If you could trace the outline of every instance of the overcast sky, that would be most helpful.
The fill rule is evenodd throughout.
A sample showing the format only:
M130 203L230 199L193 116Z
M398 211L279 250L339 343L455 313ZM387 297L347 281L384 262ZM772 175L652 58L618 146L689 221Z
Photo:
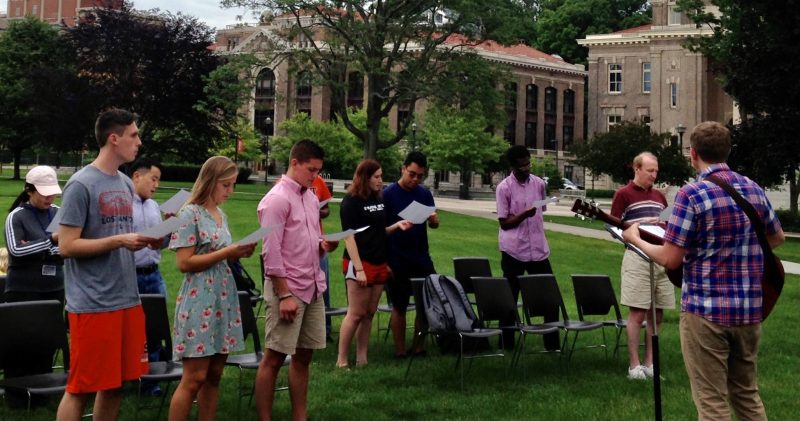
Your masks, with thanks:
M174 13L180 12L186 15L190 15L198 18L212 28L223 29L226 25L235 24L237 15L241 15L243 19L242 22L247 22L252 23L256 21L246 9L221 9L219 0L133 0L134 9L147 10L156 8ZM7 8L7 1L0 0L0 13L5 13Z

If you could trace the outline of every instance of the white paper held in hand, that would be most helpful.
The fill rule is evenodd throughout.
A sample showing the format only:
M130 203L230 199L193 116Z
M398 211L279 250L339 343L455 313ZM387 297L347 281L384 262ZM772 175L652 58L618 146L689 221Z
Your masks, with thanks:
M399 212L398 216L415 224L421 224L425 222L431 214L436 211L436 207L423 205L416 201L412 201L406 208Z
M329 198L325 200L319 202L319 208L321 209L330 202L331 198Z
M532 203L531 208L540 208L550 203L557 203L559 200L559 198L554 196L552 197L543 199L535 201Z
M171 217L154 226L142 231L136 233L145 237L154 238L161 238L173 232L177 231L181 224L188 222L180 218L175 217Z
M327 241L340 241L350 236L363 231L369 228L369 225L356 229L349 229L345 231L330 234L322 235L321 238Z
M271 232L276 229L283 226L283 224L275 224L264 227L261 227L251 233L245 237L235 242L234 244L251 244L256 243L261 240L265 237Z
M188 198L189 198L190 194L187 190L181 188L178 192L160 206L161 213L167 213L176 214L185 203Z

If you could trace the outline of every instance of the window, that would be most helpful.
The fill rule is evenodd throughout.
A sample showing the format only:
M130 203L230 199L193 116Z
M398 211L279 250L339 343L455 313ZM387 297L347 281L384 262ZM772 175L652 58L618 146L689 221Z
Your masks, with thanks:
M609 73L608 75L609 79L609 84L608 93L622 93L622 64L612 63L608 65Z
M35 16L38 14L39 6L37 5L32 5L32 15Z
M516 140L516 120L510 119L504 130L504 138L509 144L514 145Z
M608 130L610 131L612 127L622 122L622 116L620 115L609 115L608 118Z
M363 106L364 88L364 83L362 74L359 72L351 72L348 76L347 106L351 108L360 108Z
M545 124L544 129L544 133L545 149L552 150L557 150L558 144L556 137L556 128L555 124Z
M571 90L572 89L568 89L563 92L564 97L563 112L566 115L571 115L575 113L575 91Z
M556 95L557 93L556 89L552 87L545 88L545 96L544 100L545 112L547 114L555 114L557 109L557 99Z
M574 127L570 125L564 125L562 129L563 129L563 145L565 150L569 150L572 146L574 138Z
M669 84L670 100L670 107L673 108L677 108L678 104L678 90L677 83L673 82Z
M528 84L526 87L526 110L536 110L538 101L538 89L537 85L533 84Z
M642 93L650 93L652 84L651 73L651 63L642 63Z
M261 97L275 97L275 76L273 71L269 68L265 68L259 72L256 82L256 88L255 95L257 100Z
M512 110L516 110L517 100L517 84L513 82L506 84L506 106L507 110L511 111Z
M536 122L530 121L525 122L525 146L532 149L536 149L536 129L537 127Z
M259 73L256 79L255 94L254 101L255 99L254 128L260 133L264 135L270 135L274 134L275 116L274 118L275 98L275 76L273 71L268 68L264 68Z
M677 6L673 5L671 5L670 7L669 5L668 21L668 25L680 25L681 23L681 19L682 13L678 11L677 10Z
M296 107L298 112L302 112L311 115L311 96L312 92L311 79L311 74L307 71L302 71L297 74L296 91Z

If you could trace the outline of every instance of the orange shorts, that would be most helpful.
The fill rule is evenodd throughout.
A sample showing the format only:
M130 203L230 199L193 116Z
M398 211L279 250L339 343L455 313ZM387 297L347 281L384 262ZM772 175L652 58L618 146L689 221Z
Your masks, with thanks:
M386 283L391 276L391 271L387 263L377 264L373 264L363 260L362 261L363 268L367 279L367 285L382 285ZM356 279L355 269L350 260L346 258L343 258L343 272L346 279Z
M146 348L145 317L141 304L127 309L96 313L68 313L70 332L70 364L66 391L72 394L90 393L120 388L123 381L135 380L148 371L148 356Z

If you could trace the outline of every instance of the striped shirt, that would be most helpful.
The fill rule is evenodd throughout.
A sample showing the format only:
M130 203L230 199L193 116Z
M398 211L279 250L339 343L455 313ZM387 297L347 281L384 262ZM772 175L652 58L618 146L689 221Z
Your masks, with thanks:
M660 216L661 211L668 205L663 193L653 188L643 189L631 181L629 184L615 192L612 203L611 215L620 219L626 222L638 222Z
M667 226L665 240L687 250L683 263L683 284L681 302L682 311L698 316L718 325L735 326L760 323L762 319L762 299L761 280L763 272L763 253L747 216L727 193L715 184L703 179L712 173L729 184L753 206L765 224L767 236L780 230L780 224L763 190L755 182L733 171L725 164L714 164L698 175L698 181L684 185L676 195L674 209Z

